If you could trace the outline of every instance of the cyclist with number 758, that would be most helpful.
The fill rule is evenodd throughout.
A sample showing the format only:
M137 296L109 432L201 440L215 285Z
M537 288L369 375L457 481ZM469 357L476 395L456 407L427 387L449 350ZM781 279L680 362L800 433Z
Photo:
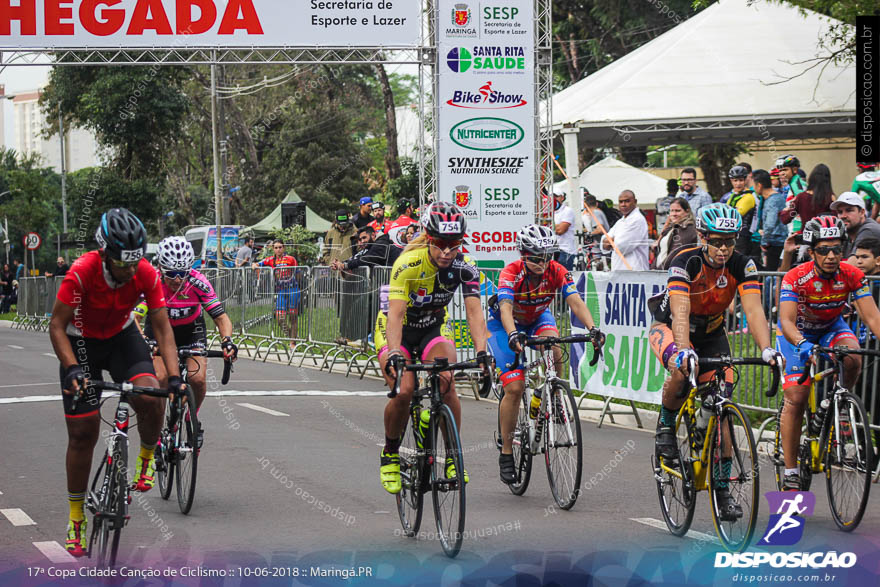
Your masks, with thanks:
M504 395L499 405L499 416L502 444L499 460L501 482L509 485L517 480L513 452L513 438L517 415L525 388L524 374L521 366L516 364L516 354L521 353L523 343L530 336L558 336L556 321L549 307L559 291L575 315L589 330L594 347L599 350L604 342L604 336L595 326L593 318L583 301L578 295L570 273L560 264L552 259L558 248L557 237L549 227L528 224L517 234L517 243L522 259L507 265L500 274L498 294L490 300L490 318L487 324L490 333L489 344L497 365L500 369ZM562 373L562 351L557 345L553 349L557 373Z

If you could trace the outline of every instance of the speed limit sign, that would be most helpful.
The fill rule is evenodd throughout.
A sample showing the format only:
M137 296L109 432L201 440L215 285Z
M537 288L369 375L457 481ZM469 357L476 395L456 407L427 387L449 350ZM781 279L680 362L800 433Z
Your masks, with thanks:
M23 239L24 245L27 250L33 251L37 249L41 246L41 237L35 232L30 232L25 235Z

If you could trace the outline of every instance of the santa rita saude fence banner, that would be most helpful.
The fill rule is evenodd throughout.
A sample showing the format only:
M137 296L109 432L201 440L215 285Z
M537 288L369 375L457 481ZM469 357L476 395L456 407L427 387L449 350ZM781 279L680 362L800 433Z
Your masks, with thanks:
M583 344L571 345L570 384L576 388L604 396L656 404L660 403L662 386L666 376L666 371L650 349L648 334L652 320L647 304L648 298L666 288L667 273L654 272L616 271L612 272L574 272L574 279L579 293L584 300L596 324L607 335L602 358L593 368L589 366L593 351ZM586 333L586 327L571 313L572 334Z

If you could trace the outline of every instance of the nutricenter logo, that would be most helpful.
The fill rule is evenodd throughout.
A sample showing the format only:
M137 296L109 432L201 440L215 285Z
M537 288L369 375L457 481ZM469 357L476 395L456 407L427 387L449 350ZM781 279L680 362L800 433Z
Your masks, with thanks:
M521 72L525 71L525 49L520 46L476 46L472 50L462 47L453 48L447 54L447 63L452 72L463 73L471 69L475 71L498 71Z
M458 123L451 129L450 134L452 141L458 145L467 149L481 151L495 151L508 149L520 143L524 137L524 131L522 127L511 121L498 118L483 117L470 119Z

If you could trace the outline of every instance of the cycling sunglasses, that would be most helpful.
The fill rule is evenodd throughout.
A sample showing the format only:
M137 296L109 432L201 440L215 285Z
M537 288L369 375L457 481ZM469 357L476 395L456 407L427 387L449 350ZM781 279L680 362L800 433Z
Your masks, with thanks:
M537 264L544 264L548 263L553 259L553 255L522 254L522 258L525 260Z
M708 245L717 248L721 248L726 246L728 248L733 248L736 242L736 238L708 238L707 241Z
M457 251L461 247L462 243L462 239L454 240L448 240L439 238L435 238L431 237L430 240L431 244L439 249L444 253Z
M837 245L833 246L818 246L813 249L815 253L824 256L833 253L837 256L842 255L844 249L843 245Z
M140 260L129 262L111 258L110 260L115 267L122 269L130 268L138 265Z
M163 276L169 279L181 279L185 277L188 272L184 270L167 270L163 269L162 272Z

